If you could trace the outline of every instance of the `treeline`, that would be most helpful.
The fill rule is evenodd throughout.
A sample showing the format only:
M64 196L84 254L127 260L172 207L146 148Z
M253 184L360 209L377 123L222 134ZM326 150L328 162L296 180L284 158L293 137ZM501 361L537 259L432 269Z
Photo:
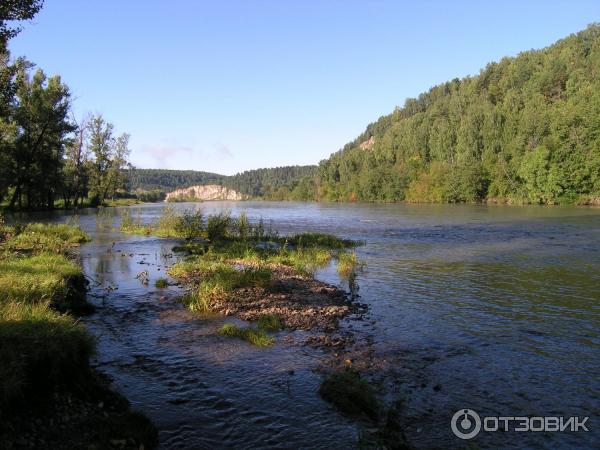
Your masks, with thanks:
M179 188L197 185L214 184L221 184L226 177L215 173L190 170L147 169L136 169L131 170L128 174L127 185L129 192L144 191L171 191Z
M129 152L127 134L115 136L113 125L107 122L99 115L91 115L77 123L72 117L71 107L72 99L68 86L57 76L48 77L41 69L34 70L34 65L22 57L11 61L7 42L21 30L11 25L19 21L32 19L43 3L36 0L4 0L0 9L0 203L10 208L52 208L58 204L62 206L98 205L123 190Z
M297 199L304 195L299 192L301 189L301 180L305 178L312 178L316 173L317 166L285 166L279 167L251 170L242 172L226 178L223 182L224 185L249 196L274 200Z
M403 107L369 125L364 133L319 165L318 173L314 180L314 197L334 201L384 201L447 202L500 201L519 203L584 203L600 199L600 25L595 24L540 51L528 51L487 65L478 76L456 79L434 87L428 92L407 100Z
M129 192L133 193L142 200L146 200L147 196L154 195L160 197L160 193L171 191L196 185L218 184L228 187L253 198L261 198L279 200L292 198L299 199L310 196L314 189L312 181L316 173L317 166L286 166L274 168L251 170L229 176L206 172L186 170L140 169L133 169L127 172L127 187ZM311 180L307 189L305 186L304 179Z

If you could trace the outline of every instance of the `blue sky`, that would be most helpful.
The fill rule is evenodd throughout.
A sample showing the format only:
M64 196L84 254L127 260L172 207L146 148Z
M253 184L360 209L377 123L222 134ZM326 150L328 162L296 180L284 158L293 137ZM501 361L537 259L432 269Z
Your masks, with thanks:
M488 62L532 48L541 48L600 19L600 1L410 1L295 1L91 0L47 0L41 13L10 43L13 56L26 56L49 74L60 74L75 95L74 110L78 117L88 112L100 112L121 132L131 133L132 162L139 167L194 169L229 174L253 168L317 163L361 133L366 125L434 85L456 77L475 74Z

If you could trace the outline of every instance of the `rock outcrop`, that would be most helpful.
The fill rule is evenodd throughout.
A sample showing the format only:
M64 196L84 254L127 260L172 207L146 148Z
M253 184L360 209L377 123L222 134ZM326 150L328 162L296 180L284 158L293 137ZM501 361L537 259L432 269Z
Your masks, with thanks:
M244 196L240 193L232 189L219 185L199 185L181 189L180 189L167 193L165 200L168 201L192 199L208 201L211 200L233 200L238 201L244 199Z

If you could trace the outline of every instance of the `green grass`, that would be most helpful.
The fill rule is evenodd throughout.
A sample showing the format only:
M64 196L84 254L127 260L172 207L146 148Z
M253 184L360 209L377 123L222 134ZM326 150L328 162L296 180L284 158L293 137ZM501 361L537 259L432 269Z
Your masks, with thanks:
M257 323L257 327L262 330L269 331L279 331L283 329L283 325L279 316L270 314L263 314L259 316Z
M9 250L33 253L42 252L63 253L71 247L75 247L90 240L90 239L79 227L63 224L43 224L36 223L30 224L19 230L17 234L7 241L6 245Z
M307 232L305 233L296 234L287 238L280 238L288 241L288 244L299 247L321 247L329 249L341 249L350 247L354 247L360 244L359 242L340 238L332 234L322 233Z
M274 343L274 339L263 330L250 327L246 328L239 327L232 324L226 324L219 330L219 334L225 336L239 338L259 347L265 347L270 346Z
M84 283L81 279L83 276L80 268L76 263L62 255L46 253L32 256L13 256L0 260L0 303L13 302L32 303L48 301L62 309L66 308L69 303L77 300L74 290L78 287L73 284Z
M235 220L226 212L204 217L200 211L177 214L173 208L167 207L158 221L152 225L144 225L131 219L131 212L124 212L122 230L140 230L160 236L176 236L189 238L187 242L172 248L178 252L187 252L190 256L177 262L169 269L168 274L179 281L191 285L191 289L182 300L192 311L206 312L211 310L211 306L230 299L238 288L253 287L270 288L274 268L285 266L302 275L311 276L317 269L327 266L334 257L338 258L341 270L350 271L356 263L356 254L346 255L343 249L356 246L357 242L342 239L330 234L318 233L304 233L282 238L270 227L266 232L262 220L252 225L243 213Z
M93 339L66 311L88 311L91 306L85 301L85 280L81 268L68 256L71 248L89 240L88 236L77 227L66 225L53 225L31 224L24 227L13 227L8 234L8 239L0 243L0 362L0 407L26 400L29 396L41 397L48 395L58 386L72 383L87 376L89 371L88 360L94 349Z
M212 305L228 298L236 289L244 287L266 287L270 285L272 277L272 272L269 268L253 267L246 267L237 269L231 265L222 262L198 259L194 261L184 261L176 264L169 269L169 275L174 278L194 284L194 288L182 300L190 310L197 312L205 312L210 311Z
M337 270L340 275L346 277L357 268L358 264L357 256L355 252L340 252L337 256Z
M343 412L350 415L359 415L363 414L372 419L377 419L379 412L379 405L377 401L373 387L355 371L347 368L333 373L326 377L319 389L319 394L327 401L331 403Z
M155 287L158 288L164 288L168 287L168 280L164 278L158 278L155 282Z

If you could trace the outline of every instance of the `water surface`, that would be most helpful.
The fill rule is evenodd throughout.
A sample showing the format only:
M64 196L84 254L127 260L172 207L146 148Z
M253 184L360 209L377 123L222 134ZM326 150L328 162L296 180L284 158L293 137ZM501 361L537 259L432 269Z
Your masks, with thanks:
M175 204L177 209L201 208L207 212L230 210L234 215L244 210L252 220L261 217L283 233L311 230L331 232L367 243L356 251L368 267L358 278L361 301L369 306L368 320L355 331L373 344L376 357L386 361L392 375L387 381L388 400L403 399L402 413L409 440L418 448L464 448L466 443L453 437L448 423L456 410L469 407L482 415L590 416L588 433L481 433L473 442L481 448L597 448L600 438L600 210L587 208L430 205L320 204L265 202L212 202L200 204ZM99 339L98 366L114 377L117 387L158 424L163 447L228 448L346 448L356 445L359 427L330 408L316 393L320 378L314 371L322 355L314 349L293 345L301 336L283 334L273 349L258 349L215 335L224 318L195 318L170 299L179 293L173 287L166 293L151 284L174 261L170 250L174 241L126 236L98 226L94 211L82 212L80 223L95 239L81 249L85 271L96 280L91 293L99 311L85 322ZM160 215L163 204L132 207L148 222ZM318 277L346 288L333 270L323 270ZM148 270L152 282L147 288L134 278L139 271ZM63 213L40 218L63 221Z

